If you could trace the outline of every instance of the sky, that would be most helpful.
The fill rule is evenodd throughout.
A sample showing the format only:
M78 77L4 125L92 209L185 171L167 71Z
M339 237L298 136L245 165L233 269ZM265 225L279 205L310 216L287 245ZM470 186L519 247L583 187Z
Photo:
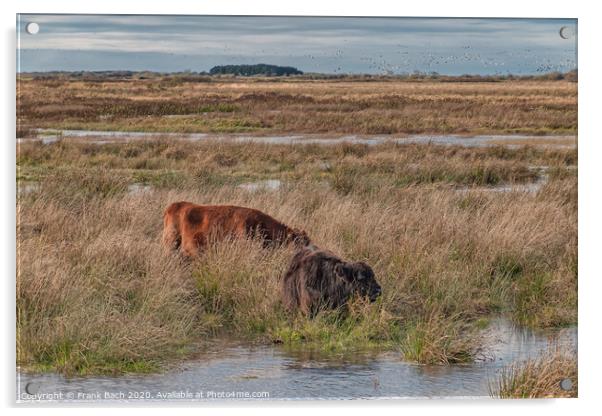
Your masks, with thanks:
M62 70L67 71L123 70L169 72L191 71L195 72L208 71L215 65L263 63L298 67L301 71L334 74L403 74L417 71L450 75L473 74L485 75L506 74L526 75L558 71L564 72L577 68L577 19L492 19L420 18L276 17L119 15L42 15L20 14L17 18L17 71L23 72ZM30 21L39 24L39 33L32 35L27 33L26 26ZM566 28L563 32L565 39L559 34L562 27Z

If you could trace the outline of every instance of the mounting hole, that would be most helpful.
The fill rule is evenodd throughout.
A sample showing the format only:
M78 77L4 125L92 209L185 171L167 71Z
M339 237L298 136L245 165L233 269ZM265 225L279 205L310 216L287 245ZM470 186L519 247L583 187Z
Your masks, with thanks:
M32 382L28 382L25 386L25 390L27 394L32 395L34 395L38 393L40 385L39 387L38 383Z
M574 35L574 30L571 28L567 26L560 27L559 34L561 38L566 40L571 39Z
M38 24L34 22L31 22L27 24L25 28L26 32L31 35L36 35L39 31L40 29L39 24Z
M560 383L560 385L561 389L567 391L571 390L573 385L572 380L568 379L563 379Z

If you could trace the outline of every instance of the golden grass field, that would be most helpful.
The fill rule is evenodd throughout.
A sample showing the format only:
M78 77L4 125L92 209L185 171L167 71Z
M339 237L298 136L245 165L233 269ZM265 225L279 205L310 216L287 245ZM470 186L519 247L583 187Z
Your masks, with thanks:
M17 147L17 269L17 361L22 368L76 374L156 372L203 349L206 341L231 337L251 343L275 343L340 354L367 349L399 351L400 358L433 365L472 361L482 345L481 331L493 317L505 316L518 324L540 329L577 324L577 149L540 146L470 148L421 144L392 144L286 145L227 142L191 142L169 138L100 144L65 139L49 144L25 140ZM576 133L576 84L563 81L508 81L488 83L297 81L285 82L225 80L198 83L163 79L91 82L56 80L20 80L18 116L24 137L32 134L34 128L271 133L378 134L507 132L537 134ZM364 260L372 266L384 294L374 305L355 298L346 314L325 311L313 319L287 314L280 303L279 284L294 248L262 249L259 241L229 241L218 243L192 263L163 252L160 242L163 209L178 199L203 204L233 204L257 208L294 227L305 229L315 243L350 260ZM505 374L496 394L504 397L531 394L509 374ZM268 180L281 181L278 188L248 186ZM518 191L502 192L498 186L518 186ZM519 189L546 179L541 188ZM524 369L532 374L542 363Z
M186 132L269 134L305 133L336 134L488 133L575 134L577 127L577 83L565 81L506 80L497 82L456 82L380 80L365 81L333 80L305 80L275 81L268 79L209 78L201 82L189 81L185 78L158 78L139 80L94 81L25 78L18 81L17 112L21 130L25 132L29 128Z

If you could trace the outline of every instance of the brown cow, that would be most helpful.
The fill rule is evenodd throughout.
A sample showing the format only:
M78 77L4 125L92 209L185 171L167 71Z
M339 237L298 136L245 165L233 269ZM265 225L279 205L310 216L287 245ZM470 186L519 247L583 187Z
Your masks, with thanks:
M255 209L225 205L198 205L188 202L177 202L168 206L164 214L163 243L165 247L172 250L181 249L182 253L190 257L197 255L207 244L210 238L262 238L265 247L273 245L286 244L292 242L301 247L310 243L308 236L304 231L293 229L278 221L270 216Z
M284 277L282 285L283 305L290 311L299 310L303 313L312 317L322 308L335 309L345 304L353 294L357 294L363 297L368 297L371 302L375 301L381 293L381 288L375 279L372 269L365 262L347 262L328 251L321 250L311 245L300 249L294 256Z

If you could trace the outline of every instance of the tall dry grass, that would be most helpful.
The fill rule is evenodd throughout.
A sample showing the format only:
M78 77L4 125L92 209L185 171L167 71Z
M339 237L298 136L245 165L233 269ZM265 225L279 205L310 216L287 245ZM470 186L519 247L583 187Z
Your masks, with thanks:
M17 100L17 118L25 128L32 127L109 130L184 132L245 133L378 134L433 133L507 133L556 134L575 133L577 126L577 83L563 81L522 81L445 83L436 81L410 82L403 80L375 80L368 82L349 82L338 80L300 80L255 82L251 80L216 78L208 82L174 82L163 79L108 81L33 79L20 78Z
M517 321L532 326L560 326L576 323L577 251L576 173L565 168L574 162L575 151L476 149L444 149L415 146L361 147L275 146L148 143L94 146L65 142L48 145L26 144L18 149L19 179L39 182L38 190L21 193L18 200L18 358L20 365L59 370L68 373L151 371L178 357L189 356L208 339L223 336L331 350L393 348L412 361L446 363L470 360L479 343L476 323L479 318L506 312ZM191 264L174 255L164 255L160 246L163 208L178 199L204 204L233 204L257 208L295 227L305 228L315 243L351 260L365 260L373 267L384 294L374 305L354 300L348 314L326 311L313 320L283 312L279 298L279 280L291 257L292 247L264 251L256 241L221 242ZM487 184L496 183L463 173L470 165L486 165L503 181L522 181L534 179L523 175L534 160L557 166L547 185L536 194L487 192ZM260 189L254 192L237 186L242 180L279 178L284 182L279 190ZM142 180L155 186L150 192L129 193L128 184ZM341 187L349 172L336 179L340 168L359 173ZM413 180L398 180L418 168ZM445 169L446 175L432 175L429 170ZM455 185L470 185L459 193ZM408 166L413 158L420 166Z
M569 398L578 396L578 372L576 351L558 346L547 349L540 357L511 365L503 369L496 380L490 382L490 394L497 398ZM568 384L563 385L563 381Z

